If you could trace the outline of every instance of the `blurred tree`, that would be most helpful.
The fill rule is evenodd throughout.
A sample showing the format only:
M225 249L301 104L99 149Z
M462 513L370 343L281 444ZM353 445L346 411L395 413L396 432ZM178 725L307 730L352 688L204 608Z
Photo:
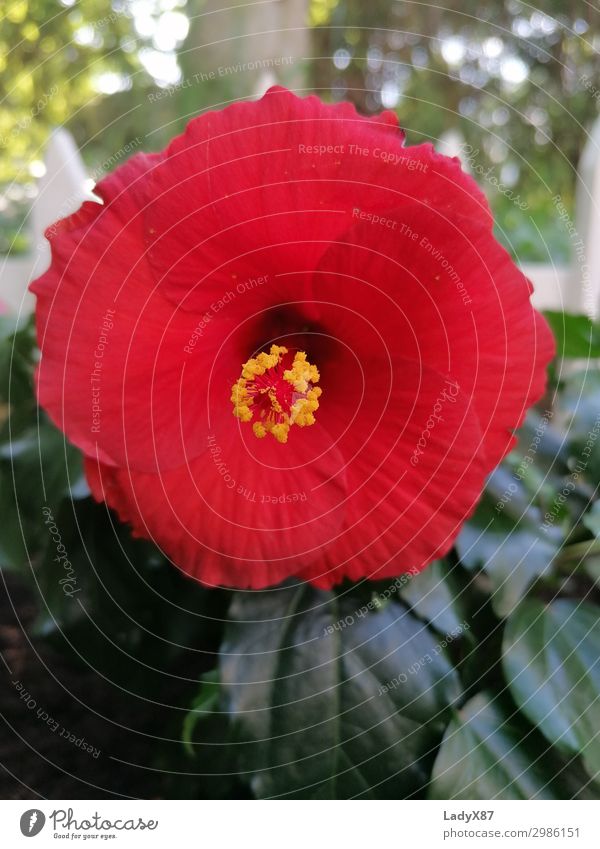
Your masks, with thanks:
M550 199L559 193L569 211L573 209L575 170L589 128L600 104L600 12L585 0L545 0L543 12L519 0L445 0L445 5L373 0L366 4L342 0L271 0L240 9L220 0L6 0L0 24L0 251L22 247L21 222L36 191L35 179L44 168L39 155L50 128L67 123L96 179L135 137L143 149L159 149L194 114L211 105L254 93L274 78L295 87L313 86L323 97L352 99L363 112L375 112L383 107L396 109L411 143L438 139L452 130L460 132L471 169L491 199L501 237L520 260L566 261L571 250L567 231ZM292 64L269 67L268 61L290 56Z
M182 92L181 100L182 112L194 113L203 101L212 103L260 94L270 85L276 82L292 88L301 88L305 83L306 57L310 54L311 35L308 19L310 0L275 0L242 6L233 6L220 0L203 0L200 13L193 17L190 34L180 58L185 79L192 82Z
M327 0L311 0L311 17L315 27L314 88L336 99L350 99L367 114L386 107L397 111L410 143L439 139L449 130L459 130L472 169L489 196L505 240L520 259L548 260L548 249L555 260L566 260L569 252L568 235L556 215L550 198L559 193L570 210L573 206L576 166L600 100L600 12L585 0L547 0L542 11L520 0L484 0L428 5L410 1L373 0L366 4Z
M85 105L87 118L94 114L93 109L103 97L132 87L132 76L142 68L136 50L137 40L127 3L107 0L88 0L84 3L76 3L71 0L8 0L0 25L0 69L3 73L0 85L0 182L26 179L40 167L34 164L50 129L76 116Z
M27 248L27 238L21 224L36 193L35 178L41 176L44 168L41 153L49 132L71 118L81 123L94 119L94 108L103 97L119 89L131 88L131 74L141 66L132 46L132 22L123 5L111 4L109 0L88 0L85 4L52 0L8 0L0 20L0 113L0 251L18 252Z

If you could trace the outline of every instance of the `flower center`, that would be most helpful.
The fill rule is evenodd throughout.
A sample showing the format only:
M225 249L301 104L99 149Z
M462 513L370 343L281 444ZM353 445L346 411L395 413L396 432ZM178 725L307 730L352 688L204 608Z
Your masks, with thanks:
M244 422L251 422L255 436L261 439L270 433L281 443L287 442L289 429L293 425L304 427L315 423L314 413L319 407L319 398L322 392L320 387L314 386L320 379L318 369L307 361L306 353L300 351L295 354L292 362L286 347L272 345L268 354L263 352L243 364L242 375L232 387L233 414Z

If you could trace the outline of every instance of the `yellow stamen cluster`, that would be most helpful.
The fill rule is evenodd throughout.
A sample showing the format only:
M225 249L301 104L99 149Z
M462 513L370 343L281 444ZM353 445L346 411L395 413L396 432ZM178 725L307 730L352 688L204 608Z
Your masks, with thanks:
M272 345L269 353L260 353L257 357L249 359L243 366L242 375L233 386L231 397L234 415L244 422L250 422L258 414L252 426L256 438L263 438L270 432L280 444L287 442L289 430L293 424L303 427L315 424L314 412L319 408L319 398L322 392L320 387L314 386L320 379L318 369L308 362L305 352L296 352L290 369L279 369L283 356L289 352L284 346ZM282 381L292 386L291 401L286 410L278 398L277 389Z

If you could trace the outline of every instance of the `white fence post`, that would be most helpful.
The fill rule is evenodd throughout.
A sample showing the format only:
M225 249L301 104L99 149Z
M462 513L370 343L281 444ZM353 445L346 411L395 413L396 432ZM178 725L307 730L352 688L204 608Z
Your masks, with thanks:
M600 116L595 122L589 135L580 160L578 168L576 199L576 227L583 241L584 249L582 254L576 251L575 264L578 268L579 283L582 290L582 309L590 318L597 320L600 304Z
M47 269L50 259L49 245L43 234L45 229L57 220L75 212L85 199L91 199L89 188L89 179L78 149L69 133L63 129L57 129L49 138L44 157L46 172L38 182L38 192L27 220L27 230L30 240L30 248L27 254L16 257L6 256L0 260L0 299L15 313L28 313L33 309L34 298L27 290L29 283Z
M522 263L521 268L534 285L533 304L539 309L559 310L586 315L595 320L600 306L600 119L598 117L589 135L578 166L576 193L576 212L573 220L568 213L560 197L548 198L548 203L555 207L555 216L560 217L569 236L571 255L570 265L556 265L552 263ZM460 157L465 167L469 168L462 137L458 131L450 130L440 137L437 148L447 155Z

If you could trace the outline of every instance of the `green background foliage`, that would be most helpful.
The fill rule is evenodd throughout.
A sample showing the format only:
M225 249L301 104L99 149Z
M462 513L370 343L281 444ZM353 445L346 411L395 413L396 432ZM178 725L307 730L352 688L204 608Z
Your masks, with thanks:
M328 100L352 99L361 111L373 113L385 106L395 109L411 143L438 140L449 131L460 131L472 167L493 205L499 236L520 261L567 261L571 248L567 233L550 201L557 193L573 213L576 168L600 102L600 68L596 53L600 30L600 12L584 0L545 2L542 11L518 0L473 0L427 5L414 2L307 0L305 18L288 22L308 26L307 53L293 78L281 67L279 80L318 92ZM241 63L260 57L261 41L255 36L213 46L228 28L240 34L253 15L262 15L256 30L274 25L268 10L228 16L212 14L227 4L197 0L85 0L7 0L5 15L0 21L0 180L4 195L0 248L26 249L23 237L15 239L35 190L30 163L40 158L49 130L63 124L71 130L92 173L141 132L145 148L160 148L193 115L213 104L252 94L259 79L256 73L234 73L199 82L196 75L213 71L219 55ZM159 37L169 23L175 34L170 45ZM279 50L286 54L284 35Z
M291 583L273 592L207 590L181 575L150 543L133 539L110 512L90 499L78 453L35 406L33 376L37 355L31 321L0 317L0 576L7 586L26 587L36 607L28 638L66 660L79 676L92 672L107 693L106 721L117 725L124 709L130 712L125 748L105 742L102 758L125 762L134 736L140 767L152 780L141 791L154 798L598 798L599 782L600 633L600 412L600 328L585 317L548 313L558 348L547 397L528 415L515 450L490 477L483 499L448 556L407 581L344 585L329 594ZM547 2L543 14L518 1L436 4L312 0L305 9L311 37L297 85L331 100L352 99L364 113L394 107L411 144L460 130L497 217L499 235L519 259L566 261L569 239L550 199L558 193L573 211L576 166L598 108L600 15L586 2ZM192 85L180 84L211 67L203 47L214 39L206 4L178 2L8 0L0 26L0 214L0 247L13 253L28 250L23 224L36 193L35 174L48 133L58 125L69 127L92 174L134 138L142 136L144 149L160 148L191 116L216 103L252 94L258 76L240 73ZM57 556L44 511L49 511L68 554L70 574ZM257 57L251 42L239 46L241 60ZM163 40L169 22L177 36ZM500 192L490 173L513 194ZM75 593L64 592L69 576Z

